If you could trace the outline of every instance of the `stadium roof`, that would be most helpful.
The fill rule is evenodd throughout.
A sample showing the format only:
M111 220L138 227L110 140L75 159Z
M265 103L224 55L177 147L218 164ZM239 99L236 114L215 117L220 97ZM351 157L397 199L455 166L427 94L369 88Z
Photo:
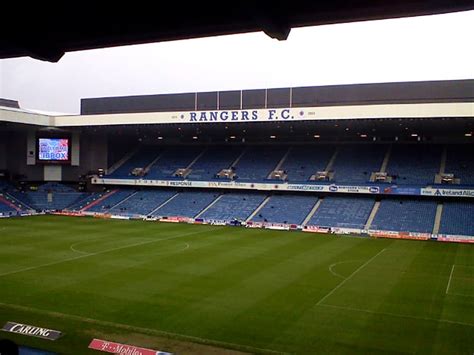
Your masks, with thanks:
M265 89L257 90L177 94L136 96L130 97L88 99L83 101L83 115L72 115L68 116L38 112L12 107L0 108L0 121L41 126L59 127L113 126L122 125L205 124L240 123L240 124L337 120L392 119L443 118L474 118L474 80L458 80L451 81L415 82L292 88Z
M65 3L61 4L38 2L29 3L9 1L2 5L2 15L16 21L2 21L0 28L0 58L27 56L56 63L66 52L71 51L193 38L229 34L263 31L271 37L281 40L286 39L291 29L297 27L380 19L447 13L474 9L473 0L417 0L381 1L366 0L346 1L305 1L252 0L219 2L204 0L196 2L171 2L149 3L148 6L135 4L125 6L99 7L96 2Z

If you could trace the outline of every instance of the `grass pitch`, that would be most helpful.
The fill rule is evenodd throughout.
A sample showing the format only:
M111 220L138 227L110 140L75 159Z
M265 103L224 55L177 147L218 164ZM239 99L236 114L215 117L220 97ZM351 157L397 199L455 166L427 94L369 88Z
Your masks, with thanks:
M227 354L242 352L259 353L337 354L397 353L474 354L474 249L473 245L343 237L239 228L49 216L0 220L0 327L8 320L61 330L65 335L55 342L2 332L0 338L10 338L19 343L65 354L95 354L86 347L93 337L178 353Z

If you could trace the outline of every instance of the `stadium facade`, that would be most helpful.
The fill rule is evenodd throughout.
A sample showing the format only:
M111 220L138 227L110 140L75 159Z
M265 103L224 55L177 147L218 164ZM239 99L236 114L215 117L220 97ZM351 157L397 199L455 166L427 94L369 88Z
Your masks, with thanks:
M11 216L48 211L62 213L194 223L235 224L257 227L339 233L356 233L375 236L472 242L474 238L474 80L441 81L285 88L83 99L81 103L81 115L49 116L22 109L14 100L0 100L0 170L1 176L0 215Z

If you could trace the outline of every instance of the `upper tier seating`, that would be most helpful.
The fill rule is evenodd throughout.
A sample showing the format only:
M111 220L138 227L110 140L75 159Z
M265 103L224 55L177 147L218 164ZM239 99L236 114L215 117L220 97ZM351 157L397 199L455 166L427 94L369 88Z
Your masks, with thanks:
M287 178L289 182L304 182L308 181L310 177L318 171L324 171L326 168L335 150L334 145L314 145L310 146L294 146L285 160L280 169L287 171Z
M143 146L136 151L131 157L120 166L112 173L107 176L113 178L137 178L131 174L132 170L136 168L145 168L159 155L160 151L159 147L151 146Z
M315 196L295 195L273 195L258 213L251 220L255 222L267 222L293 224L301 224L319 199Z
M402 231L409 232L432 233L436 213L437 203L433 201L404 200L392 199L388 200L382 200L371 226L370 229L375 230Z
M270 172L274 170L288 149L287 147L275 146L254 146L247 149L237 164L235 170L239 181L261 181L267 178Z
M443 234L464 235L474 236L474 203L470 202L449 202L443 202L443 209L439 233Z
M132 215L147 215L160 205L177 193L169 190L142 190L144 191L139 191L115 206L111 210L110 208L110 213L115 214L131 216Z
M342 184L368 183L372 172L378 172L381 168L384 157L388 149L386 145L341 145L339 148L338 153L332 168L334 175L333 179L337 184Z
M355 197L333 196L329 196L324 198L316 212L307 224L325 227L330 227L353 228L362 229L364 228L375 202L373 198L367 197Z
M454 174L456 178L460 178L460 184L463 185L470 184L474 184L474 145L447 145L447 156L446 160L445 173L450 173Z
M218 194L213 192L199 191L186 191L180 193L152 214L156 216L181 217L187 217L191 218L195 217L213 201L218 197Z
M219 200L200 216L200 218L211 220L224 220L228 221L235 220L246 220L258 206L262 203L266 196L263 194L252 194L230 193L222 196Z
M204 147L170 147L165 149L156 162L151 167L145 179L171 179L175 178L173 175L176 170L180 168L185 168L203 151Z
M410 145L394 145L392 150L387 169L387 173L393 178L392 183L399 184L425 185L434 183L435 176L439 173L442 153L442 146L434 145L429 145L414 144Z
M223 169L229 168L241 153L242 149L241 147L231 146L226 147L222 146L217 146L213 147L209 147L205 152L192 166L192 172L188 175L188 179L197 180L212 180L219 171Z

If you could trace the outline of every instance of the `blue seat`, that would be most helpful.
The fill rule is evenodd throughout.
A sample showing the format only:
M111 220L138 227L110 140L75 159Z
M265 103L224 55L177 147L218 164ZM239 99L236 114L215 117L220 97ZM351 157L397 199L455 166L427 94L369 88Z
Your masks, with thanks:
M315 225L325 227L329 227L352 228L363 229L373 208L375 201L373 198L367 197L362 197L327 196L321 203L315 214L311 218L307 225Z
M376 230L383 230L409 232L432 233L436 213L437 203L433 201L417 200L406 200L390 199L388 200L382 200L371 226L371 229Z
M180 193L163 206L153 213L153 215L158 216L188 217L192 218L196 216L218 197L218 193L202 191L185 191Z
M315 196L297 195L276 195L271 197L263 207L251 220L255 222L267 222L293 224L301 224L319 199Z
M448 202L443 202L443 209L439 233L446 234L459 235L474 236L474 203L470 202Z
M228 221L236 219L239 220L246 220L258 206L262 203L266 196L263 194L228 193L222 196L219 200L200 216L201 218L211 220L223 220Z

